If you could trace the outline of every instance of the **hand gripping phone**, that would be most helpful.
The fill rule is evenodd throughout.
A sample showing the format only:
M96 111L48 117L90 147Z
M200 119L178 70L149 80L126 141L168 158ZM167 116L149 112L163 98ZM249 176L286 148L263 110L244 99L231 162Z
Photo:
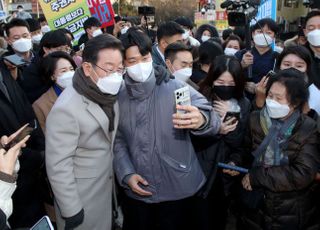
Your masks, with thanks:
M174 91L174 93L176 105L183 105L181 106L187 105L191 105L190 89L189 86L187 86L182 88L181 88ZM177 110L177 113L182 114L186 113L186 111L182 110Z

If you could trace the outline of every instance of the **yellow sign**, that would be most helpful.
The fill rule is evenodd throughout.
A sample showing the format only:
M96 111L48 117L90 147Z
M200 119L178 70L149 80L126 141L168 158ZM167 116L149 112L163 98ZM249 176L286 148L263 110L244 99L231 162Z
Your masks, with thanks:
M83 27L83 23L86 19L90 17L90 12L87 5L87 1L83 0L38 0L41 6L46 18L48 22L49 27L54 30L61 28L65 28L72 32L76 40L78 40L80 36L84 33Z

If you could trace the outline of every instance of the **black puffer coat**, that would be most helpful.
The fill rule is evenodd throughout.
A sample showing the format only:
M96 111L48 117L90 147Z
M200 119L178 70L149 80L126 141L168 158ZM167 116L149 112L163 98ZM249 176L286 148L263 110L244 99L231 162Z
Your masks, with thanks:
M250 182L253 189L255 190L259 189L263 191L264 195L261 208L262 217L259 222L251 220L246 222L252 224L246 229L289 230L303 230L320 229L319 221L320 216L315 206L312 194L315 185L314 179L319 166L320 153L318 147L319 138L316 128L316 123L311 119L303 115L301 115L297 122L290 138L289 138L287 147L284 151L288 156L290 164L281 166L275 166L267 168L261 167L257 167L250 170ZM251 113L250 125L251 139L252 146L254 151L261 144L265 136L260 124L259 111Z

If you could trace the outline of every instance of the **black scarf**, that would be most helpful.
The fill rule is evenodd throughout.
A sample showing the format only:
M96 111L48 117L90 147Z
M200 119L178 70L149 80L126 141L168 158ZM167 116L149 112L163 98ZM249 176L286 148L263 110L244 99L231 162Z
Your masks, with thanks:
M81 95L85 96L86 98L99 105L105 113L107 116L110 122L109 123L109 130L110 132L114 130L114 118L115 114L114 109L114 105L117 99L117 96L115 95L106 94L101 92L94 82L89 77L85 76L85 75L82 68L78 68L75 73L74 77L73 78L73 86L76 91Z

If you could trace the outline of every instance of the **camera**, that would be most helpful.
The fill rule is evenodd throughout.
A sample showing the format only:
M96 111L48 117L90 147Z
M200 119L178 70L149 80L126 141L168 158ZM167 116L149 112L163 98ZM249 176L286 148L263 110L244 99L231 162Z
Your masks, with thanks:
M233 0L227 0L221 4L221 8L226 8L226 9L228 13L228 22L230 26L245 26L249 24L251 20L251 19L255 17L258 11L258 7L260 4L260 0L239 0L241 1Z
M138 14L140 15L151 16L155 15L155 7L145 6L142 6L138 7Z

